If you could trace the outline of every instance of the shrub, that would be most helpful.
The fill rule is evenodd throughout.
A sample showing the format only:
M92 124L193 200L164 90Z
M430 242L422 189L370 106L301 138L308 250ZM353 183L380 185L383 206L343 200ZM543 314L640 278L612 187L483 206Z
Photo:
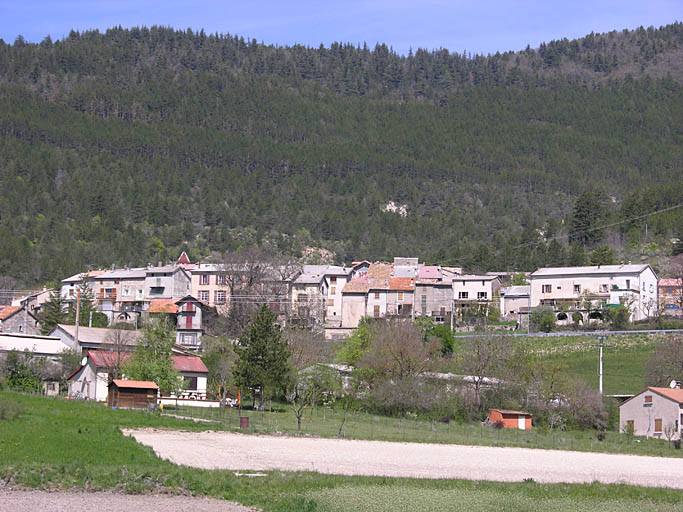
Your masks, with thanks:
M531 323L533 328L545 332L551 332L555 328L556 318L552 307L548 306L542 306L534 309L531 314Z
M7 400L0 398L0 421L5 421L12 420L18 417L23 412L21 406L15 402Z
M493 427L498 430L503 429L504 425L503 421L500 421L500 420L493 423Z

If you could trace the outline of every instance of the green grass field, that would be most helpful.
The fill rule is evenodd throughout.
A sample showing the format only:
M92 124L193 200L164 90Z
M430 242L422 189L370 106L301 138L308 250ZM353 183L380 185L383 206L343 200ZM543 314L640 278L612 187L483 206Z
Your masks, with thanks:
M93 490L112 489L129 493L153 492L198 494L232 500L271 511L364 510L533 510L550 507L554 510L682 510L681 491L600 484L584 485L476 482L453 480L419 480L372 477L344 477L305 472L270 472L263 478L238 478L232 471L201 470L178 466L156 457L152 450L122 435L119 428L149 427L194 430L206 429L207 425L135 411L110 410L100 405L0 392L0 401L19 403L24 411L18 418L0 421L0 483L49 489L78 487Z

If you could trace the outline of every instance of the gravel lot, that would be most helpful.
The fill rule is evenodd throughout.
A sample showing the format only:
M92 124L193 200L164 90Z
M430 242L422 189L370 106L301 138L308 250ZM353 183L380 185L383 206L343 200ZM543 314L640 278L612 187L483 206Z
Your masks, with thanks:
M189 432L146 429L123 432L144 444L151 446L159 456L178 464L209 469L310 471L330 474L428 478L451 478L500 481L519 481L528 478L545 483L561 482L578 483L598 481L602 482L683 489L683 459L533 449L390 442L247 435L227 432Z
M245 507L236 503L221 500L195 497L160 495L130 495L102 492L93 493L85 492L25 490L12 490L0 488L0 510L15 512L34 512L40 510L54 512L71 512L85 510L95 510L99 512L116 512L133 510L137 512L182 512L190 510L194 512L252 512L258 510Z

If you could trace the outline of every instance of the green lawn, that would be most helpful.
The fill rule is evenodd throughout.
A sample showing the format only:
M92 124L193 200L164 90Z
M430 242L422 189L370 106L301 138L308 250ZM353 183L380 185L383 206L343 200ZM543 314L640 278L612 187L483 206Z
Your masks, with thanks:
M597 484L584 485L474 482L454 480L419 480L370 477L348 477L324 475L308 472L270 472L263 478L236 477L232 471L209 471L177 466L156 457L151 449L123 436L118 428L153 427L192 430L206 429L207 425L134 411L110 410L95 404L5 393L0 393L0 401L21 403L24 412L13 420L0 420L0 481L10 484L41 488L59 488L80 487L90 490L113 489L129 493L154 492L202 494L235 501L273 511L328 510L458 510L464 507L470 510L567 510L681 510L681 492L671 490Z

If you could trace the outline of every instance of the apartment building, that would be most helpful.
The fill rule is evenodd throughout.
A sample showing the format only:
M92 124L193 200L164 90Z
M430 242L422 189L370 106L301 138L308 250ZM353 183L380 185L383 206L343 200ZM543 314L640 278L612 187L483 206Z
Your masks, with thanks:
M498 299L500 287L500 281L497 276L487 275L457 275L452 277L452 283L453 299L455 304L456 310L463 310L466 308L479 307L483 307L487 309L490 304L494 304L498 307Z
M192 296L189 295L175 302L177 307L176 318L176 343L185 349L194 351L201 350L201 339L202 335L211 330L217 314L216 309L206 304Z
M575 267L563 267L541 268L530 275L530 301L532 309L541 305L549 305L556 309L560 320L566 319L566 311L574 311L587 315L597 315L601 313L588 311L588 303L591 310L612 305L626 305L631 311L631 321L643 320L654 314L657 308L658 287L657 276L649 264L624 264Z
M226 276L223 265L213 264L200 264L191 270L191 295L206 304L217 309L220 313L226 313L230 295L230 289L227 283Z

